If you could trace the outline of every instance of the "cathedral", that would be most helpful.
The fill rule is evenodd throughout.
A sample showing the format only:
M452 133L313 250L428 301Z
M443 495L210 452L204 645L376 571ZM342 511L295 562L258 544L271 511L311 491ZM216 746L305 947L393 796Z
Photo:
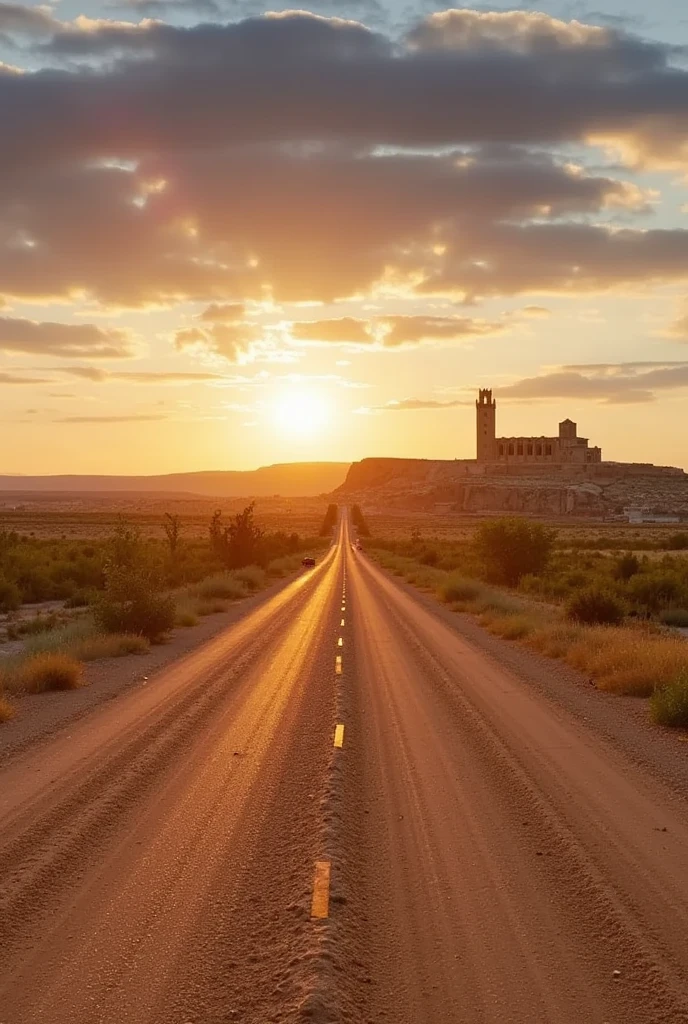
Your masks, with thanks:
M481 463L580 465L596 464L602 461L601 447L589 447L588 439L577 436L577 424L568 418L559 423L558 437L496 437L496 404L489 389L479 389L479 397L476 401L477 461Z

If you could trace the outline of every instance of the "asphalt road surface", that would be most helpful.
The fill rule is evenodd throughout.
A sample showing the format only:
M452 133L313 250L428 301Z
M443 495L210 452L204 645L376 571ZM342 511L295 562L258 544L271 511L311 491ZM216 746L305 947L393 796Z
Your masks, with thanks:
M684 794L464 637L352 549L346 521L326 558L208 644L14 760L0 770L0 1024L272 1024L304 1020L320 1024L683 1024L688 1021L688 813Z

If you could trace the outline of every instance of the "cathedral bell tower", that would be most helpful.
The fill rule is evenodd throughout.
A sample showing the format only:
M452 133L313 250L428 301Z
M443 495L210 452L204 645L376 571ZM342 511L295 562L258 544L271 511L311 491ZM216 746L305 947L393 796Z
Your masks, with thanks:
M479 397L476 401L476 436L477 444L476 448L477 462L483 462L495 461L496 415L496 403L492 398L492 391L488 389L479 389Z

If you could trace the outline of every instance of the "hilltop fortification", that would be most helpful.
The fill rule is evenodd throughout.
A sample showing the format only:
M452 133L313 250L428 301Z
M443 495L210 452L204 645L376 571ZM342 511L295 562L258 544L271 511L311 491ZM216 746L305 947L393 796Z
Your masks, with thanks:
M476 458L452 461L369 458L353 464L340 491L343 495L383 506L432 509L439 505L457 512L512 512L551 515L573 514L594 516L620 512L625 507L638 506L669 514L688 515L688 475L680 468L640 463L603 462L601 449L577 434L577 424L568 418L560 422L557 436L523 437L496 437L496 404L490 390L481 390L476 405Z

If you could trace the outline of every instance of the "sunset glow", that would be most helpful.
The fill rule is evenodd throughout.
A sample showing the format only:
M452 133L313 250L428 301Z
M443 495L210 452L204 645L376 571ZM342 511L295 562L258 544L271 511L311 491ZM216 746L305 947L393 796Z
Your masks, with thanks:
M329 411L326 400L320 395L302 391L288 393L276 401L274 412L274 421L279 432L283 431L297 438L314 438L327 425L329 418Z

